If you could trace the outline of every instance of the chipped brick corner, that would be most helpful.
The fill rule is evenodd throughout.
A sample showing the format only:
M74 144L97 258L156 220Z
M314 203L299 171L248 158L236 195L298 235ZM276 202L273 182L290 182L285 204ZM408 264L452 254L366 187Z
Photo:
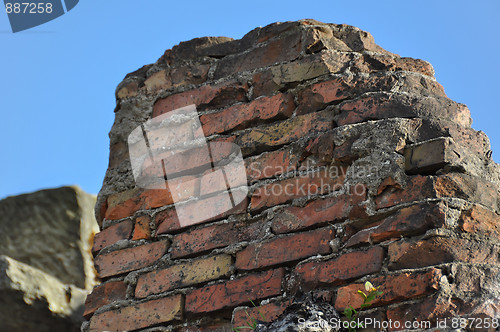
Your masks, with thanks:
M305 20L274 24L253 30L239 40L221 37L196 38L171 48L156 62L127 75L116 91L117 105L111 134L109 165L95 211L101 227L94 244L95 265L102 281L87 298L83 331L109 331L140 330L155 327L167 331L231 331L232 327L245 325L248 315L270 322L279 318L300 294L307 293L334 306L339 311L349 305L360 307L359 299L354 295L367 279L385 292L366 313L389 321L433 321L448 317L500 317L500 193L500 167L492 161L489 142L484 133L472 130L468 107L450 100L435 79L432 66L425 61L399 57L378 47L370 34L350 26ZM183 227L176 221L172 198L168 191L135 188L128 153L127 138L132 129L151 118L190 104L196 105L207 140L237 143L243 151L249 186L248 198L234 210L200 224Z

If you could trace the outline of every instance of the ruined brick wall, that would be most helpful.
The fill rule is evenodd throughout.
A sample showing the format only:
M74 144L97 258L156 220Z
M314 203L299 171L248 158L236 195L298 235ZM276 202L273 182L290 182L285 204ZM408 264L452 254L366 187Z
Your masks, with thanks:
M103 283L87 298L85 331L121 331L161 327L160 331L230 331L232 326L246 325L248 315L271 322L305 296L315 302L330 304L340 311L348 305L361 306L356 292L368 279L385 293L364 314L382 320L403 321L435 320L447 317L498 317L500 313L499 267L500 259L500 167L490 159L489 141L485 134L472 129L468 107L450 100L435 79L432 66L425 61L399 57L376 46L371 35L354 27L305 20L271 25L251 31L240 40L218 37L198 38L175 46L154 63L127 75L117 89L116 119L110 134L111 144L109 167L95 209L102 231L95 236L95 264ZM204 133L210 142L232 142L241 147L245 160L249 190L247 199L233 210L199 224L182 227L177 219L169 190L136 188L131 168L126 137L146 120L195 103ZM216 205L206 205L206 213Z

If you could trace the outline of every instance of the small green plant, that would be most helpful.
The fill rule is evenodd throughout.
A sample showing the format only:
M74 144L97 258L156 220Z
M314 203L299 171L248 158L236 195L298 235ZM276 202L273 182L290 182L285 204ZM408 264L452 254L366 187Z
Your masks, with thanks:
M255 330L258 324L258 322L256 318L250 316L246 310L245 312L248 318L248 319L245 323L248 325L245 325L237 327L233 327L233 331L237 332L241 332L246 330L250 330L251 331ZM265 322L265 317L260 310L257 310L261 319ZM251 304L256 308L258 308L252 300L250 300Z
M358 290L358 294L363 297L363 302L361 305L359 310L355 310L351 305L344 310L343 315L347 318L348 326L348 332L355 332L357 328L363 328L363 324L357 322L358 317L361 310L372 305L373 300L378 296L384 294L376 288L368 281L364 285L367 293L363 292L362 290Z

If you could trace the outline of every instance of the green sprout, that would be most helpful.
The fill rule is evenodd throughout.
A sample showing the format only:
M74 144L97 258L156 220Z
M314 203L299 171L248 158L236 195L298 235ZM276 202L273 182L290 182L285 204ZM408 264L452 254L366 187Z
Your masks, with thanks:
M374 299L378 296L384 294L376 288L368 281L364 284L367 294L361 290L356 291L363 298L363 302L361 305L359 310L355 310L351 305L345 309L343 313L349 323L348 328L348 332L355 332L357 328L363 328L363 323L356 323L357 318L358 319L360 311L365 308L371 306ZM354 322L354 324L351 323Z

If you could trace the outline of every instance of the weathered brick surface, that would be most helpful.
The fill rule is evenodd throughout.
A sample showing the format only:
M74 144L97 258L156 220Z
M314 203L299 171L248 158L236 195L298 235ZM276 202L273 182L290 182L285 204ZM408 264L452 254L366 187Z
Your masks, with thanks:
M128 272L151 265L164 255L168 247L168 242L164 241L160 241L149 244L142 245L137 247L119 250L108 253L98 255L95 259L95 266L100 277L103 278Z
M251 157L245 159L247 177L250 183L267 178L271 178L283 174L297 170L297 168L299 157L292 154L291 149L287 148L285 149L263 153L257 156Z
M352 207L366 198L366 190L361 190L359 194L355 192L349 195L342 194L332 197L321 199L311 201L304 206L296 206L286 207L274 215L271 226L274 233L285 233L329 222L338 222L348 217Z
M288 300L280 302L275 303L275 302L270 303L256 307L244 307L236 308L233 312L232 324L235 328L252 326L252 322L256 321L271 322L281 315L291 303L291 300Z
M217 248L223 247L240 242L249 241L260 238L266 233L262 228L261 223L258 221L251 224L247 224L243 222L233 222L209 226L188 231L174 236L172 243L172 248L171 253L173 258L176 258L204 252Z
M432 172L437 170L448 164L452 163L459 160L461 151L457 150L452 139L448 138L439 138L437 139L405 147L404 153L405 159L405 170L409 173L415 173Z
M301 40L301 34L299 30L291 34L286 35L281 38L269 41L264 47L259 47L252 49L249 53L226 57L220 61L215 73L215 78L219 78L241 72L274 64L278 62L295 60L299 56L302 47Z
M253 193L251 201L251 209L255 210L280 204L301 197L310 197L316 195L337 191L342 188L345 177L345 168L341 167L334 167L335 170L325 169L321 169L315 172L304 175L298 175L295 177L268 184L259 188Z
M237 138L236 142L242 149L244 153L248 154L258 150L280 146L294 141L308 135L328 130L333 128L333 117L332 112L321 112L308 114L291 118L290 119L253 129L247 131Z
M151 159L145 160L141 174L142 177L148 177L157 178L159 174L163 176L164 172L170 176L168 183L169 186L181 186L186 187L185 182L192 181L194 176L181 176L187 172L203 167L207 168L211 162L215 163L222 160L228 156L233 152L233 146L222 140L215 140L208 143L212 154L208 155L206 146L195 147L191 149L187 149L181 148L176 151L176 157L172 159L172 151L161 152L157 154L157 158L167 159L168 163L158 163ZM188 187L183 190L187 192L182 196L175 199L178 201L185 199L193 192Z
M191 291L186 296L185 308L187 313L206 313L229 307L234 307L241 304L256 300L278 295L281 293L282 280L284 273L283 269L277 269L261 273L249 275L222 283L212 285Z
M348 53L328 52L323 52L288 63L272 66L253 75L252 79L253 93L257 96L268 95L285 87L290 84L318 77L330 73L336 73L340 71L353 55Z
M125 300L126 296L127 286L125 282L121 281L112 281L96 286L92 291L87 297L85 303L85 310L83 314L85 318L89 319L97 309L103 306L115 302L113 301Z
M347 99L352 99L368 92L389 91L395 85L400 85L400 91L411 92L419 92L425 95L430 95L445 96L441 86L435 84L434 81L425 79L415 80L413 76L391 75L371 75L373 76L339 77L325 81L319 82L305 88L298 93L298 114L303 114L321 109L331 103L338 103ZM427 89L423 88L421 80L425 80ZM382 117L390 117L385 115Z
M461 230L468 233L478 234L489 237L493 238L500 239L500 216L496 213L483 207L480 205L475 204L469 209L462 212L461 216L459 221Z
M457 197L472 202L481 204L494 210L498 209L498 203L495 198L495 194L498 190L494 184L483 178L459 173L450 173L445 175L437 177L435 181L435 189L438 197Z
M391 331L405 330L405 327L415 330L422 329L424 330L436 325L436 320L443 320L446 316L448 324L447 328L451 329L451 321L452 317L463 317L460 314L460 310L455 301L450 298L442 298L438 296L432 296L411 304L405 304L387 309L387 318L394 322L393 327Z
M371 304L377 306L413 298L423 296L436 291L439 287L439 281L442 275L440 270L436 269L432 269L425 272L410 272L391 275L370 279L370 282L378 288L383 294L377 297ZM339 311L351 306L356 309L360 308L363 302L363 298L358 294L358 290L362 291L366 294L368 294L362 282L345 286L338 289L335 306Z
M415 117L430 118L438 117L446 120L453 121L465 127L469 127L471 123L470 113L468 109L465 105L456 103L446 98L420 97L411 97L405 94L400 94L374 93L356 100L344 102L340 107L341 113L335 119L338 125L344 125L361 122L368 120L401 117L406 117L411 118Z
M167 268L150 272L139 277L137 283L135 292L135 296L139 298L143 298L149 295L161 293L176 288L180 288L228 276L232 262L231 256L227 255L218 255L213 257L198 259L192 261L171 266Z
M383 185L379 190L380 194L375 199L376 205L378 209L392 206L404 203L423 200L427 198L452 197L464 199L473 202L477 202L492 208L494 211L497 207L496 194L495 186L487 180L481 178L459 173L451 173L435 177L431 176L422 176L418 175L409 178L406 184L395 183L391 185Z
M362 244L369 244L376 243L393 238L399 238L402 236L408 236L417 235L426 231L431 228L439 227L445 225L446 215L446 207L442 204L434 204L424 203L403 208L380 222L376 225L362 230L358 232L347 241L346 246L350 247Z
M310 287L314 287L319 284L335 285L343 283L347 280L363 276L371 273L375 273L380 271L384 257L384 250L380 247L374 247L364 251L356 251L344 254L334 259L321 262L309 262L297 266L295 271L304 284Z
M125 240L129 239L132 232L133 224L131 220L127 220L113 225L98 233L94 237L94 241L93 245L92 252L95 253L106 247L107 247L121 240Z
M500 264L499 256L500 250L500 246L494 244L490 244L464 239L435 237L429 239L416 241L408 240L401 240L390 245L388 250L389 256L389 268L393 269L416 268L430 266L457 261L471 263L478 263L487 262L490 264Z
M100 313L93 316L90 322L90 331L95 332L109 331L110 332L118 332L138 329L161 323L173 321L182 319L183 315L183 299L182 295L174 295L174 296L162 298L124 307L114 310Z
M293 96L289 94L278 94L273 96L260 98L248 103L241 103L227 108L221 111L200 116L200 121L202 125L205 136L209 136L213 134L225 132L234 129L243 129L256 122L283 118L287 118L293 113L295 106L293 100Z
M261 268L268 266L284 263L319 254L326 254L330 252L329 241L333 239L334 233L330 228L325 228L309 232L296 234L283 237L274 238L269 240L250 245L243 250L237 253L236 257L235 268L242 270L249 270Z
M133 189L115 194L108 197L107 208L105 216L107 220L115 220L124 218L132 215L139 210L155 208L172 204L173 200L171 194L168 189L152 189L148 190L134 189Z
M189 216L189 220L193 219L197 220L207 215L214 215L215 212L222 210L222 206L225 207L225 212L219 214L213 217L203 220L203 222L208 222L224 218L230 215L240 214L246 212L248 202L246 198L240 203L234 207L225 201L223 201L217 196L213 196L202 199L201 203L195 202L190 202L186 203L187 207L184 209L192 211L193 215ZM156 224L159 224L157 231L157 234L169 233L189 226L195 224L194 222L187 222L187 225L183 226L179 222L177 214L174 208L170 208L157 214L155 218Z
M138 216L135 221L134 230L132 238L132 240L149 239L151 236L152 231L151 230L150 224L151 220L149 216Z
M330 164L333 160L333 156L335 148L334 139L335 141L335 133L331 131L317 135L307 142L307 146L305 148L305 152L319 158L320 162L320 165L322 161L326 165Z
M214 86L210 85L205 85L199 88L175 94L163 99L158 100L154 105L153 110L153 117L160 115L179 108L193 104L195 104L198 110L202 109L208 106L215 107L220 107L228 105L228 104L246 100L246 92L248 88L246 84L243 84L233 81Z
M386 54L376 53L363 53L362 57L358 58L353 67L359 71L367 72L372 71L408 71L423 74L432 77L434 76L434 70L431 64L423 60L406 57L402 58Z

